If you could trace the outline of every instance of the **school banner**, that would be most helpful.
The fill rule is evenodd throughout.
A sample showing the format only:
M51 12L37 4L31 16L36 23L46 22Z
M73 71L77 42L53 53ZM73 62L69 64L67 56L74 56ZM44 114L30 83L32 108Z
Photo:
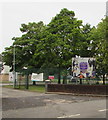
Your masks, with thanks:
M76 58L72 58L72 70L73 76L78 76L80 73L84 75L84 77L94 77L95 75L96 65L95 58L82 58L78 57Z

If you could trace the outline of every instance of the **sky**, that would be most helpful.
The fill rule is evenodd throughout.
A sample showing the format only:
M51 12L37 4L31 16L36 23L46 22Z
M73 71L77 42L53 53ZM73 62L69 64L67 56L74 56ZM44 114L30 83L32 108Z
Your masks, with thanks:
M13 37L17 37L21 36L20 28L23 23L27 24L30 22L37 22L42 21L45 23L43 24L48 24L54 16L59 13L61 9L66 8L75 12L75 17L79 20L83 20L83 24L89 23L92 26L97 26L98 23L102 21L100 20L105 17L106 11L106 0L88 0L84 1L74 0L49 0L51 1L45 0L17 0L1 0L0 5L0 27L1 25L0 32L1 33L0 40L0 53L4 51L4 48L7 47L11 46L13 42L12 39Z

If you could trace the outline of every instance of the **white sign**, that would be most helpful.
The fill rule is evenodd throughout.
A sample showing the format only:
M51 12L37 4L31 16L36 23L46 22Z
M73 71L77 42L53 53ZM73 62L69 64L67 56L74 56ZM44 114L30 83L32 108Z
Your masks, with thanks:
M84 75L84 77L86 77L91 76L91 77L95 76L95 72L96 68L95 58L83 58L75 57L77 58L72 58L72 68L73 76L78 76L80 73Z
M36 73L32 73L31 80L34 81L43 81L43 73L38 74Z

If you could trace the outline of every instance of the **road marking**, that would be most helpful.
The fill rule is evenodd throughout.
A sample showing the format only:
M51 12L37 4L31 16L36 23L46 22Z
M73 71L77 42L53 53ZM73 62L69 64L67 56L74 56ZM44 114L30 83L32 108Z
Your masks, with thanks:
M73 115L66 116L56 117L58 118L68 118L73 117L80 116L80 114L77 114Z
M103 109L101 110L97 110L100 112L107 111L108 109Z

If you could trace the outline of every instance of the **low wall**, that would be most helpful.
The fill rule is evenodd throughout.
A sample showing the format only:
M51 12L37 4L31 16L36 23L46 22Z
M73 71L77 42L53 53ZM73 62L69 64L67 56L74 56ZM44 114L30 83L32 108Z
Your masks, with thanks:
M63 92L67 93L82 94L96 94L103 95L107 95L108 94L107 90L108 92L108 85L79 85L65 84L48 84L47 87L47 92Z
M9 74L0 74L0 82L7 81L9 81Z

